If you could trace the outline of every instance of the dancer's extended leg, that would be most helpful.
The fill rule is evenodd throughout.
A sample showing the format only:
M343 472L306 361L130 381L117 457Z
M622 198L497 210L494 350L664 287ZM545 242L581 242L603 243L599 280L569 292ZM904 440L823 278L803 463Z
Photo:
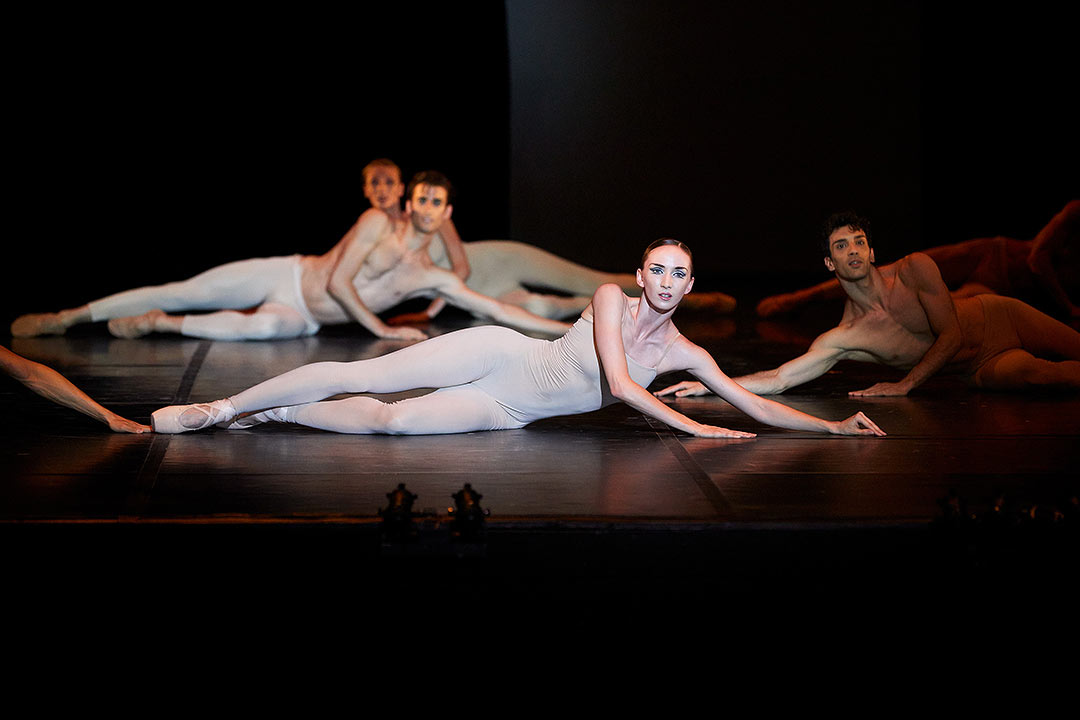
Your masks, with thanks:
M323 362L306 365L267 380L229 398L237 413L241 414L285 406L307 404L345 393L389 393L426 388L447 388L466 384L486 376L525 353L534 343L546 342L526 337L508 328L493 326L480 326L442 335L380 357L352 362ZM188 406L171 406L153 414L155 429L161 432L181 432L192 429L176 420Z
M142 316L154 310L173 312L210 310L239 310L256 307L270 299L276 293L295 293L296 257L279 257L237 261L213 268L187 280L155 286L148 286L120 292L91 302L83 306L52 313L39 313L20 316L12 323L11 331L14 336L25 337L47 334L62 334L71 326L82 323ZM136 326L148 324L145 318L120 331L124 337L137 336L141 330Z
M1080 361L1069 360L1056 362L1038 358L1025 350L1013 349L999 354L989 359L975 374L975 384L979 387L1002 390L1051 389L1080 389Z
M991 358L976 372L975 383L981 387L1000 389L1050 388L1080 388L1080 332L1016 299L996 296L981 296L984 307L991 304L986 314L987 321L984 332L999 338L1011 338L1013 347Z
M1039 357L1054 359L1080 360L1080 332L1050 316L1019 300L1012 298L1002 297L996 299L1007 308L1012 325L1020 340L1021 347Z
M291 270L283 267L289 258L259 258L233 262L213 268L186 280L124 291L89 303L92 321L98 321L140 315L155 309L171 312L209 310L240 310L255 307L263 303L283 279L291 280Z
M443 434L502 429L517 426L493 397L471 385L463 385L392 403L386 403L374 398L364 396L317 402L277 409L262 419L293 423L340 433L369 434Z
M294 338L309 334L310 327L306 318L296 309L277 303L264 303L254 312L243 312L228 310L205 314L169 315L159 310L153 310L138 316L111 319L108 324L110 333L117 337L128 338L142 337L152 332L171 332L190 337L229 341L238 340L258 340Z
M634 274L605 272L584 266L528 244L514 241L487 240L464 243L471 270L467 283L469 287L481 293L522 307L539 316L558 319L578 316L590 302L596 289L607 283L617 284L628 294L636 296L641 293ZM683 302L685 308L725 313L733 310L736 304L734 297L718 292L698 292L687 295ZM569 297L538 292L546 289L564 293Z
M567 296L537 293L520 288L497 297L501 301L508 304L516 305L538 316L555 319L577 318L591 302L592 296Z
M270 379L239 393L231 398L238 412L243 413L286 405L294 405L321 400L341 393L390 393L425 388L445 388L472 382L492 372L511 356L524 352L532 344L544 341L529 338L511 329L497 326L479 326L438 336L379 357L351 362L323 362L306 365Z
M554 290L573 295L590 297L601 284L615 283L628 292L639 291L633 274L604 272L578 264L529 244L505 240L482 240L464 244L471 270L467 285L477 291L495 298L524 286Z

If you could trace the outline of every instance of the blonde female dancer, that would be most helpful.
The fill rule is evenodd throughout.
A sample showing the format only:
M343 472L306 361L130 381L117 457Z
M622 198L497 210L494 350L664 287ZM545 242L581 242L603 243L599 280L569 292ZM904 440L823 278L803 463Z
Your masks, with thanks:
M241 429L266 421L289 422L342 433L435 434L518 428L541 418L593 411L618 400L675 428L699 437L748 438L755 434L702 424L674 410L645 389L657 374L686 369L727 401L760 422L784 428L842 434L882 436L886 434L861 412L841 421L824 420L750 393L725 376L706 351L679 334L670 317L693 284L692 257L688 248L677 240L661 239L648 247L636 275L643 296L630 299L615 285L600 286L591 304L567 333L555 341L529 338L507 328L484 325L439 336L381 357L346 363L324 362L302 366L228 398L205 404L164 407L151 415L156 432L177 433L218 425ZM327 401L323 399L342 393L389 393L434 386L438 391L389 404L366 396Z

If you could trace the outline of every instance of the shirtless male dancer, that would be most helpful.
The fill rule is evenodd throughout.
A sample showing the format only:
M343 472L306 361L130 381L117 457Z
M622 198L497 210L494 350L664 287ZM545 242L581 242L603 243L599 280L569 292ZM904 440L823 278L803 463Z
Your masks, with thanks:
M1080 298L1075 297L1080 287L1080 200L1071 200L1032 240L1022 240L1001 236L974 239L923 250L937 265L943 280L955 298L989 293L1019 297L1042 292L1054 309L1050 311L1068 321L1080 320ZM767 317L792 311L809 303L841 299L846 296L837 279L832 279L811 287L766 297L757 305L757 315Z
M576 318L590 304L594 291L603 284L615 284L634 297L641 293L633 274L604 272L583 266L526 243L507 240L482 240L463 243L452 222L448 220L433 237L428 251L436 265L458 273L475 292L524 308L537 315L554 319ZM394 217L401 217L400 199L402 194L400 170L391 160L379 158L364 168L365 195L373 206ZM736 302L733 297L719 292L702 292L686 297L683 308L726 313L734 309ZM434 318L445 304L437 298L423 313L397 317L394 321L420 322Z
M909 372L900 382L884 382L848 394L854 397L905 395L941 370L956 373L978 388L1013 390L1041 388L1080 388L1080 333L1014 298L985 294L953 301L933 260L918 252L880 269L876 268L867 222L853 214L837 214L828 219L823 232L826 268L834 273L848 297L840 325L815 339L807 353L776 368L733 379L754 394L775 394L817 378L843 359L881 363ZM698 382L683 382L658 391L657 396L673 394L679 397L707 394L707 389Z
M58 334L77 323L109 320L109 331L120 337L139 337L152 332L167 332L218 340L279 339L312 335L323 325L357 322L382 339L419 340L427 336L419 328L387 326L376 314L414 297L439 297L471 313L519 329L561 335L570 325L532 314L519 307L503 303L470 290L456 274L433 265L426 251L431 238L451 213L449 181L440 173L430 171L418 174L410 184L407 215L397 220L376 209L365 211L343 238L325 255L264 258L233 262L214 268L188 280L126 291L66 311L21 316L11 325L12 336ZM214 311L203 314L170 314L166 313L192 311ZM239 311L256 307L254 313Z

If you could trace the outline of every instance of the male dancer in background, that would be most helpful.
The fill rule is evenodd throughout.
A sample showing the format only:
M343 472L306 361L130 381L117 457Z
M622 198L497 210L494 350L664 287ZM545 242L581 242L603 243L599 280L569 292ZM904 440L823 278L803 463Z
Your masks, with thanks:
M377 314L414 297L438 297L479 317L522 330L561 335L570 325L537 315L470 290L456 274L435 266L428 255L428 244L452 211L450 182L440 173L430 171L418 174L410 184L408 212L397 219L378 209L367 210L331 251L319 256L296 256L243 260L216 267L188 280L121 292L66 311L20 316L11 326L13 336L57 334L78 323L108 320L110 332L120 337L136 338L154 332L179 333L186 336L223 340L287 339L314 334L323 325L357 322L379 338L416 341L427 335L414 327L393 327L383 322Z
M875 362L907 371L899 382L880 382L866 389L848 393L855 397L906 395L941 370L957 374L978 388L1013 390L1045 388L1080 389L1080 333L1014 298L986 294L953 300L934 262L924 253L915 253L880 269L875 266L868 221L853 214L836 214L827 221L823 233L824 266L835 275L847 297L841 324L816 338L805 354L771 370L735 378L736 382L756 394L777 394L823 375L841 359ZM708 394L706 388L698 382L682 382L659 391L658 396L674 394L679 397Z

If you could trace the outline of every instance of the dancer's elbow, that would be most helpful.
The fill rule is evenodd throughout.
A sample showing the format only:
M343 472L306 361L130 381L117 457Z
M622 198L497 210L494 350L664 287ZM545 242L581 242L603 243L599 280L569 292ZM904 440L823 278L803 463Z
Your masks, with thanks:
M625 377L608 377L609 390L612 396L616 399L623 402L629 402L635 395L635 391L640 392L642 389L628 375Z

